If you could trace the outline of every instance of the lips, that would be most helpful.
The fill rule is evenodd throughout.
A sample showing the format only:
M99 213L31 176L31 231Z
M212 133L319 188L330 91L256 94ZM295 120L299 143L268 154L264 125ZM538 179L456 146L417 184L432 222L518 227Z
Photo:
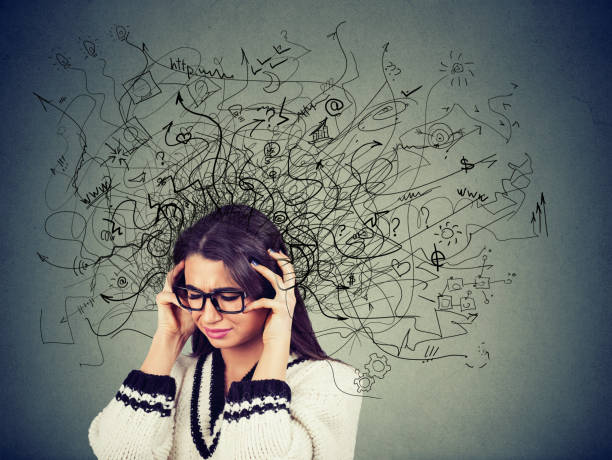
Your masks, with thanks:
M232 329L212 329L206 328L204 329L208 332L215 333L219 333L226 332Z
M228 334L231 329L215 329L217 330L205 328L205 332L207 336L208 337L214 339L220 339L224 337Z

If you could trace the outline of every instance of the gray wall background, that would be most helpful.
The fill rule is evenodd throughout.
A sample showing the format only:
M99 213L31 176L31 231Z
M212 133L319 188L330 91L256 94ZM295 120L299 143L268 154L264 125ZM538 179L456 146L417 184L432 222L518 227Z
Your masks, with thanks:
M81 39L106 35L115 24L129 25L131 36L158 52L185 45L236 61L241 46L264 50L282 29L315 51L313 69L326 76L325 36L345 19L344 44L354 52L364 72L364 90L374 88L382 44L389 41L397 63L418 78L421 64L434 65L452 49L468 51L481 75L503 76L520 84L521 93L515 102L522 122L516 149L530 152L535 168L531 189L546 192L550 236L506 245L506 261L520 275L488 314L479 319L476 336L490 347L491 361L478 371L442 360L434 365L394 362L391 375L377 384L378 399L364 400L355 458L551 458L604 457L612 452L608 423L610 363L610 187L612 119L609 114L612 67L608 7L599 2L407 2L194 2L111 2L23 2L2 8L2 167L2 267L4 318L1 325L3 414L0 448L3 458L93 458L87 439L88 424L113 396L128 371L140 366L150 343L147 338L122 335L104 343L105 363L102 367L79 367L82 358L96 353L95 342L88 348L40 343L40 307L63 300L62 293L71 276L40 262L36 252L52 255L57 249L44 233L44 186L55 158L56 125L31 92L56 98L84 85L81 76L59 72L50 57L59 49L76 50Z

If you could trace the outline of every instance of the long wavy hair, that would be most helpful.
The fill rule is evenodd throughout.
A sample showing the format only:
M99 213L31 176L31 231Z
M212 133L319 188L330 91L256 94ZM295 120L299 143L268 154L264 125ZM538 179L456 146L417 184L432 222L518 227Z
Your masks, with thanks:
M268 254L267 249L280 250L291 259L291 253L287 249L280 232L276 226L266 215L247 205L234 204L224 206L205 216L180 234L175 244L173 252L174 265L192 254L198 254L210 260L222 261L238 285L253 299L276 297L276 291L268 280L251 268L249 260L253 258L279 275L283 276L282 271L276 260ZM298 288L299 280L296 279L295 293L296 301L292 323L290 350L301 357L317 360L327 359L347 364L339 360L328 356L321 348L316 338L302 297ZM198 357L210 353L214 348L204 334L196 327L192 337L192 350L191 357ZM182 272L178 277L185 277Z

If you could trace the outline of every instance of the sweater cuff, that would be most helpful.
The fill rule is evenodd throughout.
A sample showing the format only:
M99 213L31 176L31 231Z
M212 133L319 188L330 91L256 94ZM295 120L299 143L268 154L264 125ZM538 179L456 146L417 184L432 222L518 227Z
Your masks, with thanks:
M147 413L154 412L158 413L161 417L166 417L170 415L171 411L175 406L176 382L173 377L148 374L138 370L132 370L124 381L119 390L115 395L115 399L122 402L136 411L140 409Z
M227 406L225 411L224 418L230 422L234 421L238 421L243 418L249 419L252 414L262 414L266 412L274 412L285 411L290 414L291 389L285 381L277 379L265 379L263 380L249 380L233 382L231 385L226 398Z

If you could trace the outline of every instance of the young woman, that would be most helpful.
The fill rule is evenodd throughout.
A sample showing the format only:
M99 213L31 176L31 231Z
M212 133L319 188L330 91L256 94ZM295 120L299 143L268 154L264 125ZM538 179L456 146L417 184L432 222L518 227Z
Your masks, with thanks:
M173 251L174 268L167 274L163 289L157 296L158 326L149 351L140 369L131 371L112 400L93 420L89 429L90 444L97 457L107 459L275 459L353 459L361 401L354 393L355 369L326 355L317 342L301 295L295 284L294 270L280 232L264 214L244 205L227 205L206 216L180 235ZM192 355L182 355L181 350L190 336L192 341Z

